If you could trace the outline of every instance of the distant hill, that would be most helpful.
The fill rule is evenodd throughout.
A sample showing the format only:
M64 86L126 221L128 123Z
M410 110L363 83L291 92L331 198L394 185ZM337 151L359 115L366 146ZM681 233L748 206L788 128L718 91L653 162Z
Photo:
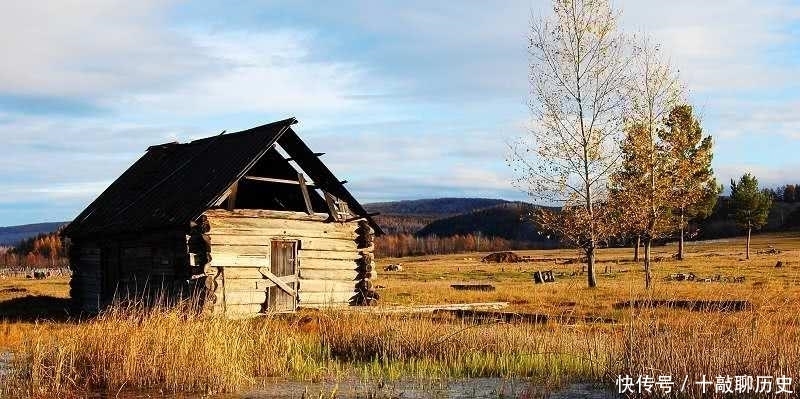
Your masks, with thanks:
M533 242L538 241L547 241L546 237L539 234L537 227L527 216L535 209L534 205L523 202L504 202L504 203L462 214L443 218L432 222L417 232L416 236L426 236L433 235L444 237L479 233L487 237L497 237L509 240Z
M366 211L381 213L374 219L388 234L401 233L413 234L432 222L445 217L471 212L476 210L509 202L499 199L474 198L438 198L432 199L407 200L364 204Z
M61 226L69 222L50 222L46 223L41 223L4 227L0 227L0 246L13 246L28 238L33 237L39 234L54 232Z
M509 202L501 199L473 198L438 198L434 199L405 200L401 201L383 202L366 204L365 207L369 212L379 212L385 215L416 215L441 216L461 214L496 205Z

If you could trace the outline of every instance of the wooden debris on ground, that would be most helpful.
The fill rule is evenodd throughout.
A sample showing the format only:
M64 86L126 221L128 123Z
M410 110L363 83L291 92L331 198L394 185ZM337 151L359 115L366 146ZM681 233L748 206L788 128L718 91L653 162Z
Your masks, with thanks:
M693 311L711 311L730 312L747 310L752 308L752 304L746 300L664 300L649 299L645 300L639 300L618 302L613 305L613 309L636 308L656 308L661 307L666 308L683 309Z
M781 253L782 251L778 249L777 249L770 245L768 248L769 249L757 251L757 254L770 255L776 255Z
M671 274L665 277L664 280L669 281L690 281L708 283L708 282L741 283L745 282L745 276L728 276L716 275L709 277L697 277L694 273L681 273Z
M555 282L555 278L551 269L547 271L537 271L533 273L533 279L535 284L550 283Z
M390 264L385 267L384 266L384 271L388 271L397 272L403 271L403 267L401 263L396 263L398 264Z
M438 310L456 310L461 309L484 310L496 310L505 308L509 306L509 302L481 302L477 303L463 303L449 304L427 305L405 306L390 306L368 307L352 307L340 308L340 311L352 311L384 314L407 313L411 314L416 313L432 313Z
M668 275L665 279L665 280L670 281L693 281L696 279L696 275L694 273L688 272L690 273L677 273Z
M533 313L505 312L468 309L436 309L433 314L448 315L478 323L502 322L507 323L520 323L543 324L549 322L553 322L563 324L575 324L580 322L591 323L618 323L616 319L596 317L592 316L553 316L545 314Z
M496 252L488 255L482 258L481 262L488 263L515 263L524 261L524 258L511 251L504 251L500 252Z
M490 284L451 284L452 288L457 290L478 291L494 291L495 287Z

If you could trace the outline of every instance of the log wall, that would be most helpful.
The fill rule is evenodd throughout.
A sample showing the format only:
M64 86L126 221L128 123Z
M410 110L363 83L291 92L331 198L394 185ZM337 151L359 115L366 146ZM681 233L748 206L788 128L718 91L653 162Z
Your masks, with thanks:
M298 245L296 265L298 269L296 278L283 278L287 282L297 282L298 305L302 307L318 307L353 304L358 294L356 287L360 276L359 263L363 256L358 244L359 221L345 222L327 222L329 216L325 214L310 215L298 212L251 210L227 210L216 209L204 212L209 228L207 234L210 244L210 261L205 266L206 273L214 282L206 285L214 290L214 311L228 314L261 312L268 311L266 292L275 285L261 270L269 271L271 266L271 241L276 240L297 241Z
M70 262L73 273L70 283L70 294L76 311L89 312L96 312L114 301L126 299L146 300L165 299L190 294L191 289L185 283L190 277L188 263L185 233L176 231L160 231L132 235L96 238L74 238L70 253Z
M70 265L72 272L70 283L70 297L72 298L74 310L81 312L95 312L99 310L101 305L101 273L100 269L101 259L101 252L99 246L93 242L76 243L71 246L70 255L71 260Z

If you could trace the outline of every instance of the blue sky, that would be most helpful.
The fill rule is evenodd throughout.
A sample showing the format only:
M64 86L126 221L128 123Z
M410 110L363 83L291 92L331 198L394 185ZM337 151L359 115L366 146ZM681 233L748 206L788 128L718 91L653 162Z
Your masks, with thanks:
M531 14L547 12L547 1L383 2L269 2L73 1L3 2L0 17L0 143L0 225L71 219L152 144L235 131L294 115L302 122L296 129L315 151L326 152L325 160L363 202L448 196L472 196L524 199L510 184L511 172L505 164L505 143L523 134L529 124L526 39ZM721 182L750 170L765 184L800 183L800 96L797 72L800 61L800 4L787 1L614 1L622 13L620 26L628 32L647 32L660 42L678 69L707 131L715 137L715 169Z

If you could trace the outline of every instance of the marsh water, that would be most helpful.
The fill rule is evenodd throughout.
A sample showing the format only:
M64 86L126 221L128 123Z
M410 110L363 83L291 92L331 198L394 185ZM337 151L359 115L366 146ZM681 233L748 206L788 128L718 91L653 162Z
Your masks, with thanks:
M189 394L171 394L157 390L139 391L97 392L88 397L95 398L114 398L129 399L152 398L187 399L224 399L325 398L393 398L416 399L440 398L532 398L566 399L571 398L602 399L618 397L606 387L589 384L574 384L557 388L545 388L523 380L511 380L496 378L475 378L473 379L423 382L411 380L404 380L387 383L349 381L329 382L311 382L276 380L265 383L262 387L238 393L213 395L199 393ZM7 374L13 354L7 352L0 352L0 378Z
M419 399L436 398L543 398L559 399L576 398L603 399L617 397L614 393L604 388L589 384L573 384L565 387L545 389L524 381L513 381L496 378L478 378L466 380L456 380L445 382L432 382L402 381L385 384L354 382L332 382L322 383L283 381L276 381L264 387L236 394L214 395L192 394L166 395L158 391L138 392L125 392L105 394L96 394L95 398L115 397L126 399L153 398L155 397L191 399L210 398L226 399L321 398L389 398Z

